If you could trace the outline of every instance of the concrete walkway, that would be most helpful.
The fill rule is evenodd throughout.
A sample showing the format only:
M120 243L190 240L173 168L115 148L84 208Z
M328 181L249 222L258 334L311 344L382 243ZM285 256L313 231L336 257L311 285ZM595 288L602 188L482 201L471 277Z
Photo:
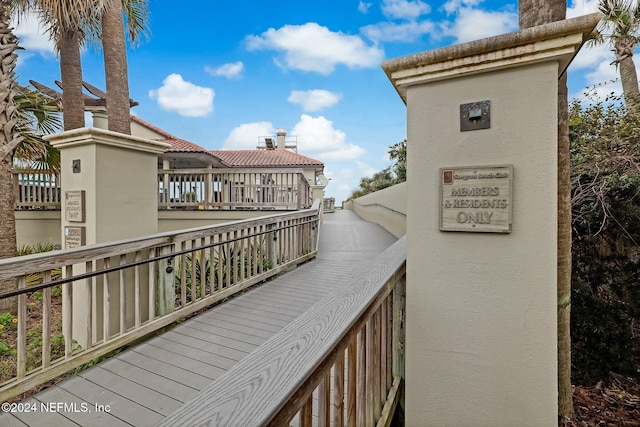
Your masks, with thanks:
M168 332L154 337L124 351L115 356L21 402L20 412L0 414L0 427L18 426L154 426L244 357L321 299L329 292L342 284L397 239L379 226L362 220L352 211L338 210L324 216L317 258L290 272L236 297L178 325Z

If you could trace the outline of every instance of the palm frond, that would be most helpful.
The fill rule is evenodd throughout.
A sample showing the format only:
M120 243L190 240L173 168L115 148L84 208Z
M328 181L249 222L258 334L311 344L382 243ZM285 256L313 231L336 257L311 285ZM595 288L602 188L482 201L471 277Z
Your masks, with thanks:
M60 131L62 124L60 108L58 101L28 87L17 85L14 100L16 107L15 117L17 121L15 131L23 137L23 141L17 146L14 154L15 158L37 168L59 168L60 162L60 152L42 139L42 134L50 134Z
M139 44L141 37L147 40L149 36L149 18L148 0L122 0L122 7L125 15L127 31L130 42L134 45Z

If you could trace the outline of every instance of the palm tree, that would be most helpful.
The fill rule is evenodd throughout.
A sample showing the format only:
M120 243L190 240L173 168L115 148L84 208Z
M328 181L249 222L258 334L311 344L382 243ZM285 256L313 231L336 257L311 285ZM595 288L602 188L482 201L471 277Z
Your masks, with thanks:
M32 9L38 12L41 22L45 24L59 54L62 85L62 102L64 110L64 129L69 130L84 127L84 98L82 90L82 71L80 55L80 49L87 40L94 42L101 40L104 53L107 95L107 110L109 118L109 129L130 135L129 114L129 96L124 28L123 10L127 18L127 29L132 42L137 41L140 35L146 35L148 11L147 0L16 0L22 14Z
M558 412L560 416L569 417L573 415L573 407L571 385L571 349L570 326L571 270L571 193L568 123L568 94L566 72L558 79L558 223L557 268L557 316L558 328L557 332L558 364ZM566 0L520 0L519 5L519 21L521 29L556 21L564 20L566 15Z
M70 130L84 127L84 98L82 90L82 70L80 56L80 51L86 39L85 34L96 34L99 30L99 22L97 18L96 11L102 0L14 0L17 6L18 18L30 11L38 13L40 21L44 24L60 58L60 67L63 90L62 95L62 106L64 110L64 130Z
M126 134L130 134L130 105L126 51L126 43L124 31L123 9L127 19L127 31L132 42L136 41L140 35L146 35L146 29L148 13L147 0L104 0L104 6L101 16L102 28L101 40L104 53L104 60L106 84L108 125L109 130Z
M639 41L637 34L640 29L640 6L631 0L600 0L599 9L603 16L597 29L594 33L591 41L593 44L610 43L613 47L616 59L611 64L618 66L625 100L628 109L634 109L638 103L639 91L638 79L633 58L634 50Z
M12 1L2 0L0 4L0 126L3 130L0 134L0 258L13 257L17 254L15 225L13 180L12 173L13 151L20 141L19 136L14 132L15 118L14 120L15 107L12 103L16 84L14 71L16 64L17 56L15 52L18 47L18 39L13 33L10 24L12 9ZM17 302L15 298L0 300L0 311L11 310L15 312ZM0 281L0 291L11 289L15 287L15 281L11 280Z

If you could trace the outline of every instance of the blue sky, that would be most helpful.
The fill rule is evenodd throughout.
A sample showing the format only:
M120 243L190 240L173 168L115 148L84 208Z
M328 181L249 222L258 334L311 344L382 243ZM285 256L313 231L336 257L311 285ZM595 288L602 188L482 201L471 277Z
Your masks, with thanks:
M445 2L429 2L418 0L330 0L305 2L282 0L276 2L187 0L176 2L150 0L150 37L128 52L130 95L141 104L132 109L132 113L180 137L209 149L254 149L260 136L275 135L275 129L282 127L298 139L298 152L325 162L325 174L331 179L326 193L341 203L356 187L361 176L368 176L390 165L387 153L389 146L406 138L406 109L379 65L384 60L517 30L517 5L515 1L452 0ZM17 23L15 31L25 49L19 52L18 79L25 84L32 79L53 87L56 79L60 79L59 66L51 44L33 18ZM607 47L583 49L570 68L569 83L571 97L580 97L584 87L616 79L616 69L609 65L614 56ZM82 55L84 80L104 89L103 61L99 49L88 47ZM568 16L572 17L596 11L597 2L592 0L569 0ZM619 84L613 83L600 88L602 92L619 91Z

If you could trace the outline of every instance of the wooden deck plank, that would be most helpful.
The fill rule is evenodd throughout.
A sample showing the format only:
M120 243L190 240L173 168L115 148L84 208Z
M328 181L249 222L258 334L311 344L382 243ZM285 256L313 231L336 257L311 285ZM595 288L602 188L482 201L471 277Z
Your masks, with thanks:
M199 329L193 328L187 325L186 325L180 329L179 333L182 335L192 337L201 340L212 342L232 348L237 351L240 351L248 354L256 348L258 344L253 344L224 336L216 333L218 331L206 331Z
M198 318L194 318L192 322L189 323L189 327L200 331L217 335L228 338L254 346L258 346L264 342L266 338L242 334L232 329L224 328L216 328L211 325L212 324L200 322Z
M246 326L258 331L270 333L271 335L281 330L286 324L280 323L280 325L276 325L269 323L263 319L256 319L256 316L251 315L251 313L234 311L225 311L217 310L214 312L206 313L201 316L201 319L208 319L213 320L216 322L223 320L224 321L232 322L237 325Z
M242 301L236 302L234 300L230 300L226 305L227 305L229 309L246 310L272 318L277 320L281 320L289 322L296 318L300 314L296 313L284 313L278 310L274 307L269 304L262 303L264 304L246 302Z
M210 353L228 358L235 361L238 361L247 355L248 352L239 350L214 342L195 338L182 333L179 333L175 331L171 331L162 335L161 338L171 342L173 346L178 345L187 346L199 349Z
M183 384L169 379L154 372L137 367L118 358L112 358L98 365L102 368L129 379L143 386L173 398L181 402L184 402L190 399L197 393L198 389Z
M0 413L0 426L7 427L28 427L28 425L21 421L12 414L10 413Z
M79 425L63 415L62 412L54 412L56 411L46 412L40 409L40 401L34 398L30 398L23 401L22 403L26 404L32 408L28 411L18 412L11 413L15 418L21 422L30 426L44 426L75 427ZM31 406L35 404L35 409Z
M290 323L290 319L285 320L281 319L277 319L262 312L256 308L242 310L237 307L227 307L221 306L216 312L220 315L225 316L240 317L243 319L268 325L278 328L278 330Z
M166 416L180 406L182 402L132 381L129 379L105 369L100 366L94 368L77 374L94 384L117 394L133 402L135 402L155 412Z
M174 365L154 358L150 358L143 354L135 351L127 351L118 355L117 359L121 360L141 369L159 373L170 381L179 383L185 386L200 390L210 383L211 379L203 376L198 373L195 373Z
M73 395L77 396L100 405L109 405L111 414L132 425L137 427L156 426L164 417L164 416L109 390L103 388L79 376L75 376L58 384L59 386Z
M168 351L145 343L137 347L136 348L136 352L143 354L148 357L156 359L174 365L212 380L220 376L224 371L224 370L216 366L186 357L180 354Z
M204 324L216 329L227 329L235 332L239 335L246 335L262 339L261 344L265 340L271 337L274 333L269 331L244 325L232 320L230 320L223 318L198 317L196 323Z
M72 421L80 425L94 425L119 427L120 426L129 426L130 424L126 423L110 413L105 411L97 411L95 407L95 402L88 402L74 395L59 387L54 387L46 390L37 396L38 400L42 402L65 402L80 403L84 402L88 404L90 412L64 412L64 416L68 418ZM41 425L49 425L46 418L47 423Z
M187 358L214 366L225 371L237 363L237 360L232 359L190 346L180 345L176 345L176 343L165 339L155 339L150 345L159 349L174 353L179 352L178 354Z

